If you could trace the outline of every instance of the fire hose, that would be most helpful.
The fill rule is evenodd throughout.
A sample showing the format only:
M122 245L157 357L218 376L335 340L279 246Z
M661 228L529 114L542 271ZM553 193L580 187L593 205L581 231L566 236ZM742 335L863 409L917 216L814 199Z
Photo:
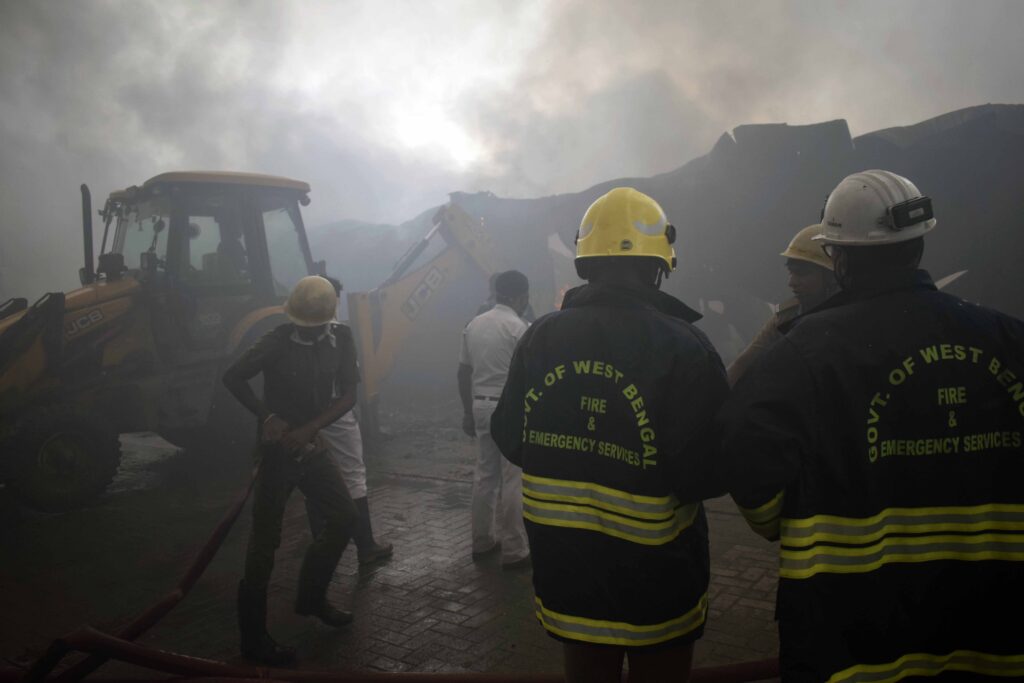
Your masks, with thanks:
M219 523L199 552L176 587L114 636L86 627L56 639L26 673L12 669L0 670L0 683L19 681L26 683L75 683L88 676L111 659L165 673L175 674L187 681L207 681L220 680L238 683L249 680L265 682L272 681L360 683L383 683L420 681L424 683L555 683L564 680L561 674L410 673L330 672L287 670L233 665L179 654L139 645L132 642L153 627L185 597L197 582L217 553L243 509L253 488L258 470L254 470L247 486ZM779 662L775 658L727 665L694 669L689 680L693 683L743 683L773 679L779 676ZM51 674L64 658L73 652L81 652L89 655L51 679ZM112 679L99 679L106 683L121 683Z
M220 679L237 683L244 680L275 680L299 683L335 682L340 683L410 683L415 680L424 683L556 683L564 680L561 673L539 674L437 673L340 672L307 671L240 666L163 651L143 646L88 628L84 628L62 637L50 647L57 660L72 651L90 652L93 656L104 660L113 659L153 670L177 675L188 681ZM690 683L739 683L771 679L778 676L778 662L775 658L736 664L695 669L691 674ZM114 683L113 679L101 679L106 683ZM7 678L0 676L0 683L6 683Z
M117 633L120 640L131 643L155 625L185 597L202 575L220 548L241 512L253 488L258 470L256 467L243 493L230 508L196 556L178 585L158 602ZM34 663L24 679L28 683L38 683L44 680L69 651L59 640L53 643L39 660ZM86 677L105 663L110 657L95 652L87 658L70 667L55 678L53 683L72 683Z

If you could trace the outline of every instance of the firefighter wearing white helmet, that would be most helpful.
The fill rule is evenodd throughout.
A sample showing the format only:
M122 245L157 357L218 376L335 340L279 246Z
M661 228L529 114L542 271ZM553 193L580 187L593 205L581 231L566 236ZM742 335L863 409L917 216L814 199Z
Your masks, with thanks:
M766 322L746 348L727 368L727 374L730 385L734 385L749 369L769 346L782 337L779 328L806 312L811 311L838 291L838 285L835 279L831 259L825 255L819 243L813 239L822 233L822 224L813 224L802 229L793 237L788 246L780 255L786 257L785 266L789 274L788 284L793 294L792 298L782 303L777 310Z
M870 170L846 176L830 194L822 213L823 233L815 238L832 260L837 280L843 288L849 290L864 286L865 282L853 283L852 278L872 278L879 271L917 267L923 253L923 236L936 226L931 199L923 195L909 179L888 171Z
M845 177L828 197L822 218L823 230L820 236L815 238L829 244L856 246L883 245L907 241L923 236L936 226L930 198L923 196L914 183L902 176L884 170L868 170Z
M935 225L931 201L909 180L891 172L874 170L849 175L836 187L825 206L821 239L831 256L842 291L808 316L801 316L736 387L720 416L725 440L720 453L730 491L754 531L781 542L778 599L782 680L798 681L902 680L919 676L980 680L1024 679L1024 591L1024 565L1018 544L1024 533L1024 322L937 290L928 273L919 268L925 236Z
M712 458L712 419L728 391L720 358L705 336L692 324L700 316L680 301L658 290L661 278L675 268L675 230L655 199L625 186L597 198L582 218L577 239L576 269L588 283L566 293L562 309L539 318L522 336L513 356L503 393L491 421L491 434L505 456L523 470L523 509L533 563L533 577L539 621L551 636L563 642L567 681L619 680L625 656L629 658L630 680L684 680L690 669L693 644L702 634L707 611L708 563L707 528L701 500L719 493L710 479L699 476L697 465Z
M295 662L295 650L278 645L266 631L267 593L281 532L281 521L288 498L296 487L313 503L323 521L305 555L300 573L295 609L298 614L314 616L330 626L342 626L352 621L352 614L336 609L328 602L327 593L333 573L359 516L336 464L329 456L319 433L350 411L355 402L358 377L354 340L348 327L334 321L338 299L334 285L324 277L308 276L297 283L283 308L291 323L282 324L264 335L224 372L223 382L236 398L259 419L260 463L253 495L253 521L246 554L245 575L238 588L238 612L242 655L250 661L278 667ZM263 396L256 396L248 381L259 374L263 374Z

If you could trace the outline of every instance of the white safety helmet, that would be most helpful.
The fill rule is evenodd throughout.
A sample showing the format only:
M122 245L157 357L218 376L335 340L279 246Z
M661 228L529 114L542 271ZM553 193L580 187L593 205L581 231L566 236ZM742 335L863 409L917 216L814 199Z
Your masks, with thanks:
M910 240L922 236L936 226L930 198L923 196L915 185L906 178L886 170L867 170L847 176L837 186L829 196L822 215L823 232L814 239L830 244L862 246L891 244Z

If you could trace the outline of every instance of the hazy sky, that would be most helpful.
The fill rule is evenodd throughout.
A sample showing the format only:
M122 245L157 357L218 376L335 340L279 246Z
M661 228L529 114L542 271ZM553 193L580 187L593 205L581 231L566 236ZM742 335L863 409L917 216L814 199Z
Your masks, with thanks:
M490 190L499 195L525 197L580 190L608 178L666 172L708 151L721 133L745 122L807 123L845 117L854 135L988 102L1024 102L1024 2L825 2L716 2L577 0L326 1L0 0L0 291L44 267L73 282L80 246L77 185L88 181L99 204L108 192L171 169L217 169L265 172L305 179L314 187L306 222L314 224L345 218L397 223L445 200L449 190ZM64 238L58 254L51 250L56 234Z

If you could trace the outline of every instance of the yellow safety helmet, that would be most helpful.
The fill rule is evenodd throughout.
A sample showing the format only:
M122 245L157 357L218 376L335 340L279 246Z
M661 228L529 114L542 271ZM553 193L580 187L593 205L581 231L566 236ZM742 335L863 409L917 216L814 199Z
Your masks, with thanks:
M792 259L808 262L822 267L832 271L834 267L830 258L826 256L821 246L821 242L813 239L822 233L823 224L813 224L802 229L794 236L786 250L779 255Z
M593 202L584 215L576 239L576 259L595 257L640 256L657 258L665 263L665 273L674 270L676 266L676 257L672 245L676 236L675 227L668 223L665 213L655 200L633 188L619 187L610 191Z
M324 277L318 276L308 276L301 279L292 290L284 307L284 311L290 320L295 324L302 327L315 327L330 322L335 318L338 300L334 285Z

